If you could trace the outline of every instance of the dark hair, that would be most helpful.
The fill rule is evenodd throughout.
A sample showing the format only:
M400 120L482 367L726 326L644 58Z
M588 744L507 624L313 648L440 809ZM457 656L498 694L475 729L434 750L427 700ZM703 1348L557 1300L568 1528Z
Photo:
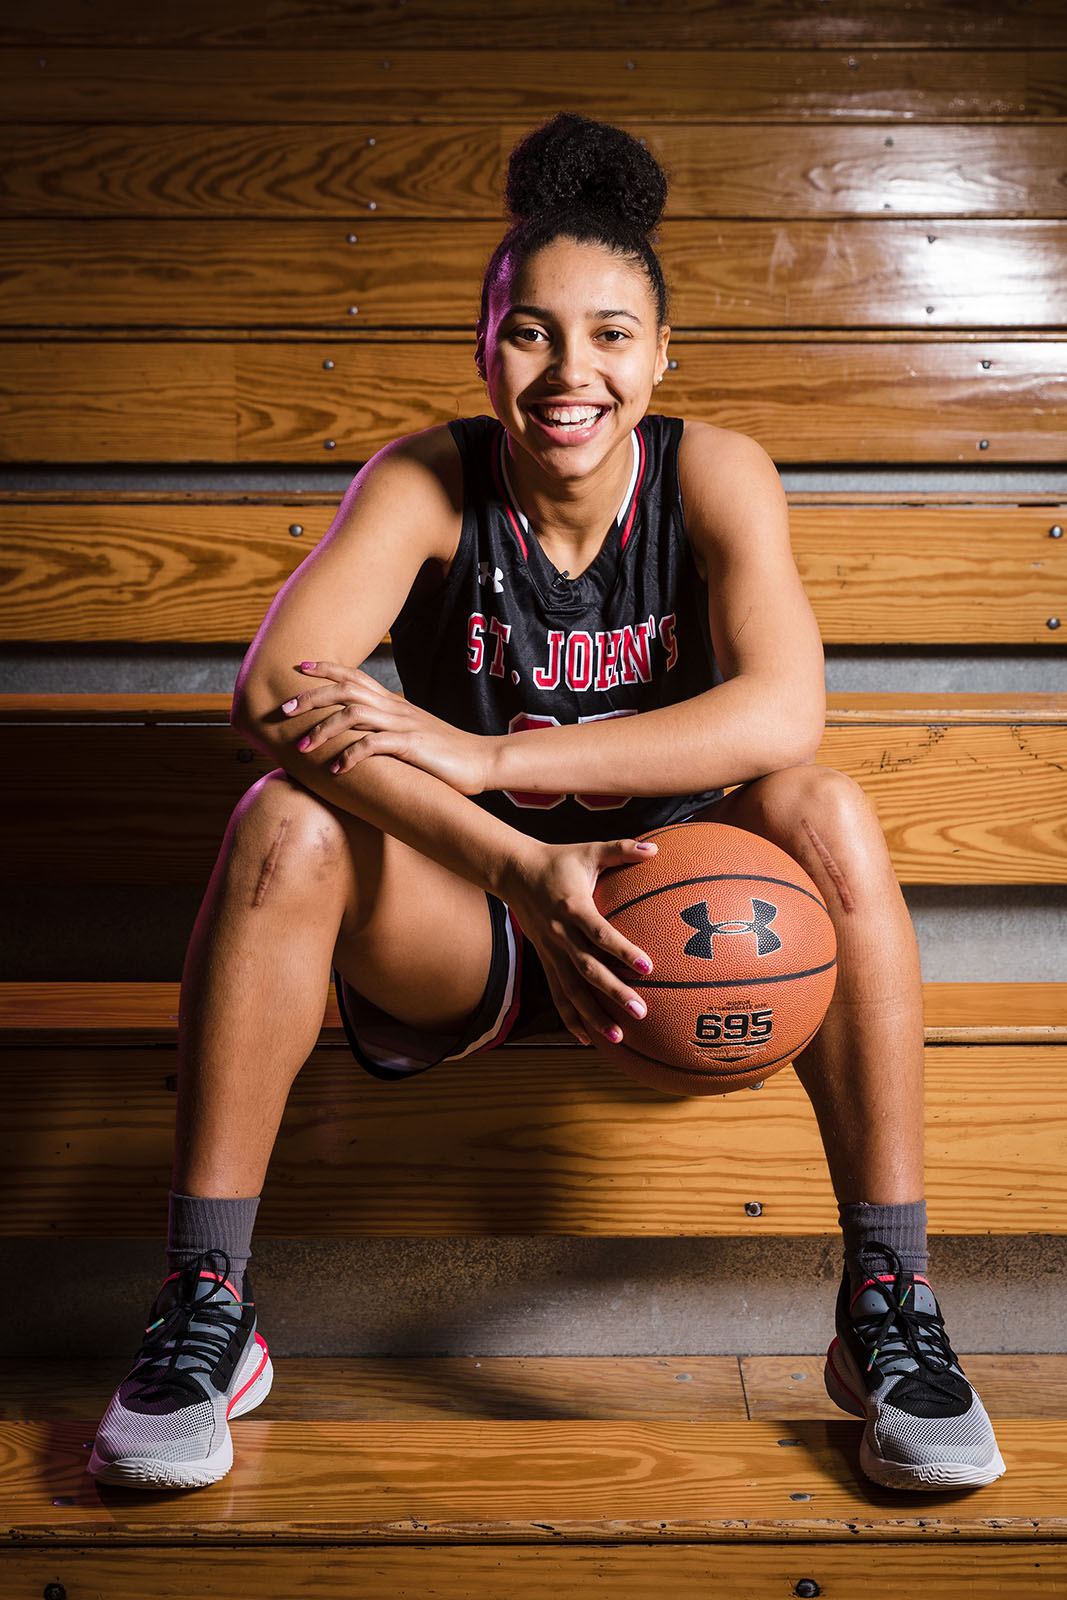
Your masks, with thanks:
M667 180L657 161L641 143L623 130L565 111L529 134L514 147L509 160L505 194L506 208L513 222L489 262L483 283L481 317L486 322L490 293L510 261L524 261L559 237L594 243L639 262L648 277L661 325L667 320L668 298L662 267L648 236L660 221L667 197Z

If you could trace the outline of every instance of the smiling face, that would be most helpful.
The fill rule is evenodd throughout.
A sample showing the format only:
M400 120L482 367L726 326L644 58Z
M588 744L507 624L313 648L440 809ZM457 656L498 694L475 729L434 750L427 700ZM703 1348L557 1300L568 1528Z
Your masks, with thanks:
M480 327L478 351L494 411L508 431L513 456L525 457L547 477L568 480L588 476L628 443L633 428L646 413L654 385L666 369L669 328L660 325L653 290L641 263L596 244L560 237L500 277L490 292L486 325Z

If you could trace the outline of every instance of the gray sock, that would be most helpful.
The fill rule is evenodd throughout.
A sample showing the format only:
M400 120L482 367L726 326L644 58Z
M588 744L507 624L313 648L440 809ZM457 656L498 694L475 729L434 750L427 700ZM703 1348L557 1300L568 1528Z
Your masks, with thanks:
M874 1205L863 1202L839 1204L839 1217L843 1235L845 1262L848 1269L853 1295L871 1273L861 1263L860 1256L865 1245L879 1243L889 1246L899 1257L906 1272L925 1274L928 1262L926 1201L922 1199L914 1202L894 1205Z
M169 1195L169 1221L167 1254L170 1272L179 1271L199 1255L209 1250L223 1251L230 1259L232 1280L238 1291L251 1251L251 1237L260 1197L224 1198L188 1196L171 1191Z

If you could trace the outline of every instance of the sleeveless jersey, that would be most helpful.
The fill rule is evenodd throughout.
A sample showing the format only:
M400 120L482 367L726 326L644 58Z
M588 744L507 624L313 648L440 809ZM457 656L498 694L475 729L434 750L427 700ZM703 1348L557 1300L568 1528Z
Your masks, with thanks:
M593 564L575 579L567 579L551 564L508 491L504 428L496 419L482 416L449 424L463 461L464 503L460 543L444 582L429 562L418 576L392 630L395 663L407 698L454 726L483 735L520 734L527 729L634 714L687 700L721 681L710 640L706 588L696 569L685 528L676 467L682 420L646 415L633 434L635 466L630 493ZM526 834L558 843L634 835L687 816L722 795L718 790L680 796L574 795L490 792L475 797L478 804Z

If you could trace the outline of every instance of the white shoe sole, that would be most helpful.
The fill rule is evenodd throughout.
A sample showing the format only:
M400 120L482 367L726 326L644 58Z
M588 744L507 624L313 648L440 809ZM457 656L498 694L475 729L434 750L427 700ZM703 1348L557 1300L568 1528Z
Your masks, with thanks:
M87 1469L98 1481L105 1484L154 1489L187 1488L204 1487L218 1481L228 1473L233 1463L233 1443L227 1424L221 1444L209 1455L194 1461L166 1460L144 1455L132 1455L111 1460L102 1459L94 1446ZM271 1390L274 1372L265 1343L257 1333L236 1378L234 1398L229 1405L227 1422L247 1413L262 1403Z
M908 1466L880 1456L873 1445L874 1423L853 1387L854 1379L846 1363L839 1340L835 1338L826 1357L824 1380L828 1396L843 1410L867 1421L860 1447L860 1467L870 1479L883 1487L918 1490L981 1487L993 1482L1006 1471L1006 1466L996 1444L992 1458L986 1463L962 1463L958 1461L930 1462ZM841 1362L842 1370L838 1370L837 1361Z

